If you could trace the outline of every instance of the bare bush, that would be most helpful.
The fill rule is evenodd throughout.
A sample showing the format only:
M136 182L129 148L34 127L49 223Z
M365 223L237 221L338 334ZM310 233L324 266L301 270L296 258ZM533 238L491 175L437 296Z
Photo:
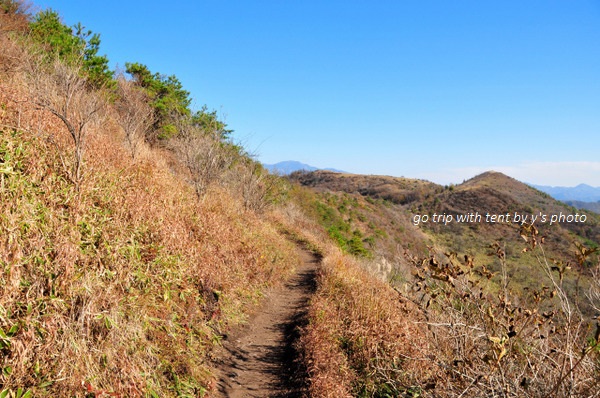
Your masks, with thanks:
M139 145L155 122L154 111L150 105L148 95L132 82L126 80L122 75L117 78L117 87L119 97L115 104L118 115L117 121L124 131L127 144L133 160L136 157Z
M57 58L48 68L43 62L32 57L28 75L30 82L30 89L33 102L42 110L46 110L58 118L67 129L74 145L73 156L74 162L72 168L67 168L66 172L71 181L78 187L82 179L82 166L88 133L93 125L97 124L102 120L105 101L97 90L91 90L83 74L81 63L69 65Z
M558 262L550 263L545 256L535 228L530 226L520 232L529 245L523 250L536 252L539 266L546 272L547 280L541 281L538 289L531 291L529 298L512 295L508 287L506 256L501 244L492 245L490 255L495 256L501 265L501 284L494 287L489 280L495 275L484 265L476 265L472 257L465 255L464 262L458 260L456 253L433 254L428 258L411 258L416 267L414 291L427 319L426 324L431 330L435 349L429 354L443 371L436 378L436 391L445 391L439 396L460 397L500 396L505 397L589 397L599 390L598 359L593 357L599 352L598 338L589 338L591 324L569 300L562 285L562 276L567 266Z
M171 140L171 146L180 157L190 174L191 181L195 189L198 198L202 198L211 184L217 181L222 174L230 167L234 160L234 155L230 149L211 131L192 124L190 120L186 118L181 118L178 124L178 133L177 137Z
M587 296L591 303L594 309L598 315L598 320L600 323L600 259L597 264L592 271L593 278L592 279L592 284L587 295Z
M234 182L234 188L239 192L245 208L253 211L260 212L273 203L286 192L285 182L279 177L268 173L266 169L259 163L250 158L244 158L235 170L233 178Z

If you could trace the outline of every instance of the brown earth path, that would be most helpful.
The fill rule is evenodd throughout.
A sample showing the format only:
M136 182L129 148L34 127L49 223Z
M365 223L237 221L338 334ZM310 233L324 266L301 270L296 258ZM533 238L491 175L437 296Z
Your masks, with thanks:
M264 300L262 307L252 316L247 325L229 335L223 342L223 351L217 366L219 379L215 397L300 397L307 396L306 372L302 367L295 344L298 339L300 327L305 323L309 299L316 287L315 276L319 261L318 257L305 250L301 250L302 264L294 275L282 286L270 292Z

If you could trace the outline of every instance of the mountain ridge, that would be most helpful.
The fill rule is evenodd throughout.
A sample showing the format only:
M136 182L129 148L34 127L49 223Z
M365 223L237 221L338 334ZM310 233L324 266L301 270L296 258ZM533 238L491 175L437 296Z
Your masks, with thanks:
M324 170L328 171L342 173L346 172L332 168L320 168L303 163L298 161L292 160L286 160L288 161L283 161L273 164L262 164L266 169L273 174L288 175L294 172L301 171L305 171L310 172L320 170Z
M573 187L557 186L550 186L531 184L527 184L539 190L548 194L557 200L566 201L595 202L600 201L600 187L594 187L583 183Z

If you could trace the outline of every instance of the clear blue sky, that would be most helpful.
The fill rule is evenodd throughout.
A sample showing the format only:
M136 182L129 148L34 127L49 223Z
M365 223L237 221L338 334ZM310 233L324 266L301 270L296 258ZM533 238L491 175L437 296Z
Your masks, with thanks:
M152 71L176 75L191 93L198 108L204 104L219 111L239 139L266 164L293 159L319 167L332 167L356 173L379 174L423 178L442 183L456 183L488 169L504 172L523 181L548 185L577 185L581 182L600 187L600 1L454 1L440 0L412 1L242 0L77 2L44 0L34 2L38 7L56 9L69 26L79 22L102 35L101 52L107 54L113 65L136 61L147 65Z

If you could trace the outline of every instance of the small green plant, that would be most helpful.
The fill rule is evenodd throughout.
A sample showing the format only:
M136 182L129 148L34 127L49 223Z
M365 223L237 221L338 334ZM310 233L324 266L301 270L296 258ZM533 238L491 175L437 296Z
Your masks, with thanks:
M15 324L6 332L4 332L1 328L0 331L0 350L9 350L11 347L11 339L15 336L19 329L19 325Z
M33 396L31 390L24 390L23 388L19 388L15 391L11 390L2 390L0 393L0 398L30 398Z

